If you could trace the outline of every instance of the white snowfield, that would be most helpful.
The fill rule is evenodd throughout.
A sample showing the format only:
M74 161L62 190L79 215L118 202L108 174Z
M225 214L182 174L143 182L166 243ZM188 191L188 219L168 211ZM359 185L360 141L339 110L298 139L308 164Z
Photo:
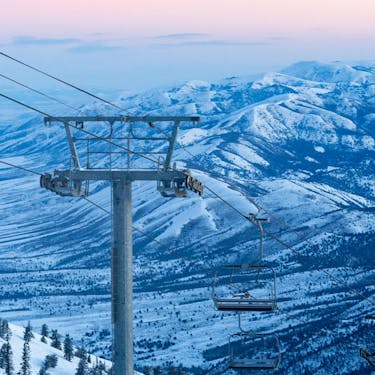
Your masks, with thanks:
M38 375L46 356L54 354L58 357L57 367L48 369L48 373L52 375L74 375L75 373L80 359L76 357L73 358L71 362L66 360L63 355L63 351L51 347L49 338L46 343L41 342L41 335L33 332L34 338L32 338L30 343L31 371L32 375ZM13 353L13 363L16 374L20 369L20 367L24 342L23 337L24 331L24 327L12 324L8 324L12 332L11 340L10 340ZM95 365L97 360L104 363L108 370L111 366L111 362L107 360L100 358L90 354L91 359L91 363L89 363L89 367ZM5 370L1 369L0 370L1 375L5 374ZM0 347L5 341L0 338ZM140 373L135 371L134 375L143 375Z

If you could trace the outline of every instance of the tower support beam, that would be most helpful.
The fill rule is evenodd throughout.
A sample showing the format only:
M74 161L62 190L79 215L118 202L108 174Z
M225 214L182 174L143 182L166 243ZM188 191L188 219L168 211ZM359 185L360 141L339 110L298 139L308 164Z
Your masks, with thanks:
M130 180L123 179L112 182L112 199L113 203L112 218L113 222L112 241L112 321L114 328L113 349L114 375L133 375L133 286L132 263L132 185Z

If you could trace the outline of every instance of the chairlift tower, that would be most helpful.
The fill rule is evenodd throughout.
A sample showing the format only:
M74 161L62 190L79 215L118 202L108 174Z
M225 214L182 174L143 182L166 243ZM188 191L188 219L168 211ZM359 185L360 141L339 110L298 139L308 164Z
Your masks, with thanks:
M114 375L134 375L133 352L133 303L132 242L132 183L136 181L156 181L158 191L165 197L185 197L188 189L202 195L204 186L186 170L178 170L171 162L179 126L181 122L198 123L200 119L196 116L185 117L177 116L119 116L115 117L101 116L80 116L78 117L46 117L44 121L47 126L55 122L64 124L71 155L71 168L67 170L55 170L54 175L46 173L41 177L40 186L63 196L83 197L89 194L89 181L110 181L112 189L112 245L111 268L112 290L111 294L112 320L114 331L112 355ZM158 136L152 134L159 129ZM155 168L155 159L158 163ZM82 167L83 162L86 166Z

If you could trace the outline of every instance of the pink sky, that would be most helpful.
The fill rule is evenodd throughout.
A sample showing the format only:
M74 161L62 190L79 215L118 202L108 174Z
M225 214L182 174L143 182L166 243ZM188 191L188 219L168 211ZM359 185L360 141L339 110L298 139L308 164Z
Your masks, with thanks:
M2 35L9 38L18 35L32 35L40 37L50 35L57 37L82 37L86 34L101 32L111 33L113 37L130 38L172 33L199 32L239 38L247 38L261 34L276 35L282 34L303 35L326 33L330 35L375 36L375 0L369 0L233 0L90 0L2 0L0 31Z

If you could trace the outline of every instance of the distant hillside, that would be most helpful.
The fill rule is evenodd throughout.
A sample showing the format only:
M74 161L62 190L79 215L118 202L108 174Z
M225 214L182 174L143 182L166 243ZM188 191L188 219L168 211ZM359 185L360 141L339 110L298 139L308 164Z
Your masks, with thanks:
M276 332L281 340L282 360L277 374L287 375L304 374L324 375L369 374L368 364L359 357L359 348L374 343L373 332L363 317L375 311L375 182L375 67L370 64L352 66L340 63L301 62L278 72L270 72L258 79L233 77L216 82L193 81L167 88L153 89L136 95L119 97L116 103L128 114L200 115L202 120L195 128L182 123L179 139L174 158L180 168L188 168L208 186L243 214L259 212L271 219L264 226L273 236L265 236L265 261L276 270L279 311L272 314L246 314L244 324L257 332ZM164 199L156 190L156 183L136 183L133 190L134 226L147 233L146 237L134 231L134 323L135 363L141 369L147 365L167 366L172 363L202 374L226 374L229 335L239 331L236 315L215 311L211 297L212 275L222 265L256 261L259 249L259 235L256 229L207 189L203 197L191 196L184 199ZM108 358L111 354L110 277L110 220L108 214L81 199L62 198L39 188L38 176L0 165L0 278L1 316L24 326L30 320L38 331L44 322L83 341L90 352ZM57 125L45 127L41 117L27 114L8 118L0 123L0 158L43 173L70 167L69 153L63 129ZM89 199L110 210L110 189L107 183L92 183ZM113 108L97 102L82 108L82 115L117 114ZM53 115L67 114L63 108L59 113L54 106ZM155 129L147 126L147 134L155 134Z

